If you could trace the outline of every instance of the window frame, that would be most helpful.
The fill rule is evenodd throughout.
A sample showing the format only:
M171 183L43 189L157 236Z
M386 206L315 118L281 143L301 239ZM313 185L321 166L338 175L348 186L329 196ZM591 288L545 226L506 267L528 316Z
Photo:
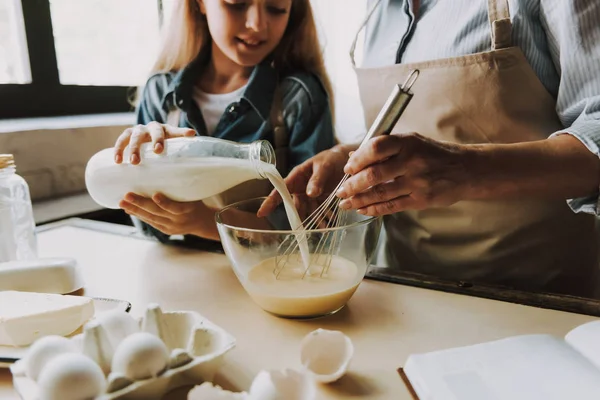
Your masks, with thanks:
M25 84L0 84L0 119L110 113L119 112L130 112L134 109L129 100L136 90L136 86L99 86L65 85L60 83L51 17L50 0L21 0L27 49L31 74L31 83ZM156 0L159 13L159 21L162 21L163 9L161 0Z

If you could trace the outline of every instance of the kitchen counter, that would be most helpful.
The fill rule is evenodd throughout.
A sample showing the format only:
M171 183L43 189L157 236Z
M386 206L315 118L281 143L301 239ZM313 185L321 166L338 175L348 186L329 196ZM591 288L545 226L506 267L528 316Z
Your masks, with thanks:
M77 258L86 283L83 295L116 298L132 302L132 315L140 316L148 303L158 303L165 310L194 310L230 332L237 340L237 345L227 356L215 382L230 390L247 390L254 376L262 369L299 368L299 344L304 335L317 328L341 330L353 340L355 352L348 374L335 384L319 385L319 399L348 399L353 398L410 400L411 396L397 372L409 354L481 342L520 334L547 333L562 336L576 326L595 319L589 316L371 280L364 280L346 307L333 316L304 321L277 318L261 310L248 296L235 276L225 255L164 245L138 237L129 227L118 228L112 233L109 223L57 224L38 234L40 257L66 256ZM0 399L17 399L8 370L0 371ZM175 395L167 398L183 398Z

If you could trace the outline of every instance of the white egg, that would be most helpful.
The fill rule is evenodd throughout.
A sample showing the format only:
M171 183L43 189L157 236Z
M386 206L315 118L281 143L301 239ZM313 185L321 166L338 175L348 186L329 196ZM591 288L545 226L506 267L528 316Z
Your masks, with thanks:
M301 343L300 355L302 366L314 376L317 381L325 383L334 382L344 375L348 367L354 352L354 348L350 339L343 332L322 329L318 329L305 336Z
M106 381L103 373L99 366L95 363L90 358L78 353L65 353L57 356L50 360L40 372L38 380L38 388L40 396L40 400L73 400L92 399L104 393L106 386Z
M260 371L253 381L249 390L248 400L314 400L316 397L316 386L314 381L308 374L290 369L286 369L279 371Z
M131 335L122 340L114 353L112 361L112 372L120 374L132 380L142 380L158 376L167 366L169 358L169 353L167 347L157 336L144 332L139 332Z
M65 337L52 335L54 336L45 336L35 341L30 347L25 357L25 374L32 380L37 381L40 372L48 362L57 356L66 353L73 353L77 352L77 348L75 344Z
M110 343L115 349L123 339L132 334L140 331L139 322L130 314L122 310L118 310L114 310L106 311L98 314L95 318L107 333Z

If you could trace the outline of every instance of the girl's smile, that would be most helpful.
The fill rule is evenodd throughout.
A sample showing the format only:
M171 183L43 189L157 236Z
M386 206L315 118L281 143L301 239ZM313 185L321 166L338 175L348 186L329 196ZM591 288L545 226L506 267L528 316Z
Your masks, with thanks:
M258 48L265 44L268 41L257 38L251 37L244 38L240 37L236 37L235 39L244 47L249 50L253 50Z

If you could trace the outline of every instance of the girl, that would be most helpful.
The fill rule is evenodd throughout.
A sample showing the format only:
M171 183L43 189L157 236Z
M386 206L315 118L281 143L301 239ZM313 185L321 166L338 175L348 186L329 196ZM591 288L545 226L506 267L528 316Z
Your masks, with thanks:
M138 125L123 132L115 144L115 162L121 163L125 146L130 145L132 165L140 163L139 150L140 143L152 141L155 153L162 152L165 139L180 136L208 135L238 142L249 142L260 139L269 140L276 149L278 161L285 159L285 165L277 164L282 175L319 152L335 145L329 94L331 88L325 69L309 0L179 0L152 75L145 86L137 110ZM145 233L154 235L161 241L167 241L171 235L183 235L218 240L213 210L203 201L181 203L172 201L159 193L148 199L129 192L121 202L121 206ZM245 198L269 193L250 194L246 191Z

